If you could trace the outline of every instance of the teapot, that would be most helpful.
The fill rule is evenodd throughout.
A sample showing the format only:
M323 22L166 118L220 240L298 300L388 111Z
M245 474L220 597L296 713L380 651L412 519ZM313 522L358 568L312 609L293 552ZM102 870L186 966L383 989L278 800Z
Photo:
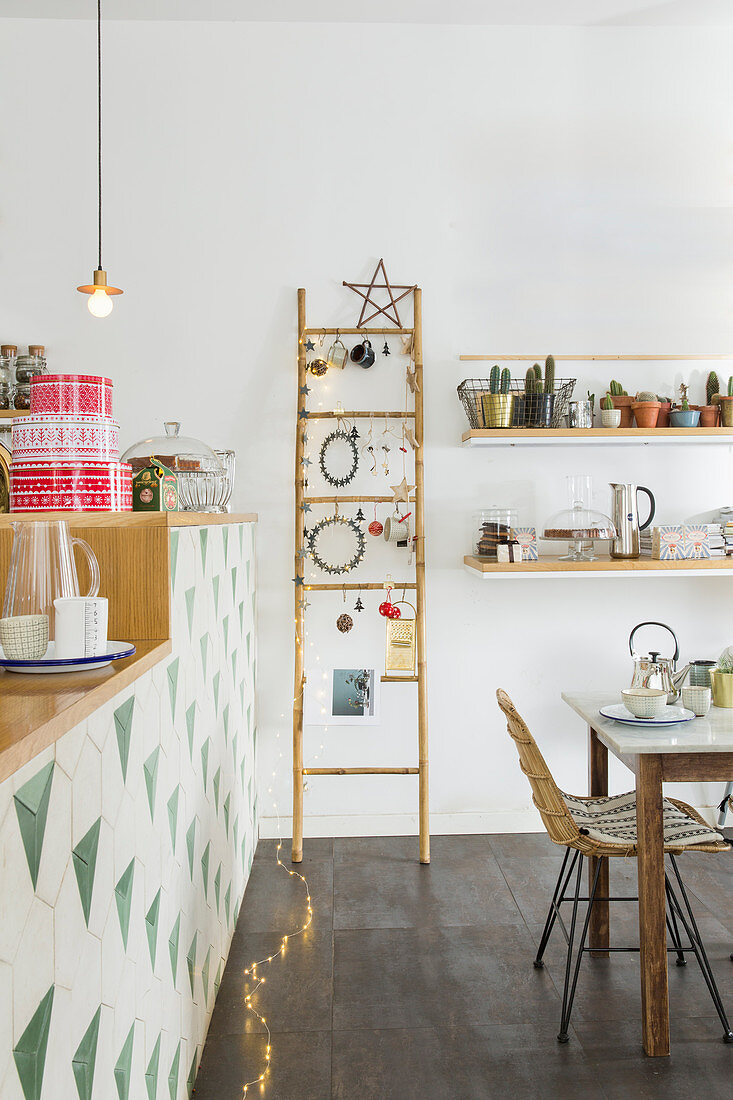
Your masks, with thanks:
M631 687L645 687L661 689L667 692L667 703L672 704L680 697L681 689L690 667L689 663L678 671L676 665L679 654L679 644L674 632L668 625L658 622L651 621L638 624L633 628L629 637L629 648L634 664ZM652 651L644 656L636 654L633 647L634 636L638 629L648 625L657 625L668 631L674 640L675 648L673 657L661 657L658 651Z

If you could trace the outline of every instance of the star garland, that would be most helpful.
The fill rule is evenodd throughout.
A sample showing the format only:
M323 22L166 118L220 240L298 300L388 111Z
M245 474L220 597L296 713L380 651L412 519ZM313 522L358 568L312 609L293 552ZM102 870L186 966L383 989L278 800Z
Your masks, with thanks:
M323 571L330 575L346 573L358 567L365 555L366 543L364 533L354 519L338 515L334 515L325 518L315 525L308 535L309 541L310 555L314 563ZM355 534L357 545L356 552L350 561L342 564L332 565L324 561L318 553L316 547L318 538L325 528L335 525L340 524L349 528Z
M319 460L320 469L323 477L332 486L341 488L352 482L357 470L359 458L356 443L349 433L339 429L327 435L320 449ZM336 478L326 469L326 452L329 446L338 439L344 442L350 447L352 455L352 465L350 471L342 478Z

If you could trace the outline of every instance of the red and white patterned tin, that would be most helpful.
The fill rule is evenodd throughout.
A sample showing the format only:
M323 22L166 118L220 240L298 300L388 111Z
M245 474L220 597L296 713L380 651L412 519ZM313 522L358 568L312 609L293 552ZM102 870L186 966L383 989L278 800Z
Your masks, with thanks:
M29 463L53 461L74 461L81 464L91 461L113 462L119 460L119 423L110 417L57 414L32 414L26 417L14 419L12 426L12 454L14 463Z
M69 414L112 417L112 399L113 385L111 380L105 377L67 374L45 374L35 376L31 379L30 414Z
M132 507L131 467L125 463L114 462L62 463L49 462L45 463L13 463L10 468L10 496L11 512L32 511L130 511Z

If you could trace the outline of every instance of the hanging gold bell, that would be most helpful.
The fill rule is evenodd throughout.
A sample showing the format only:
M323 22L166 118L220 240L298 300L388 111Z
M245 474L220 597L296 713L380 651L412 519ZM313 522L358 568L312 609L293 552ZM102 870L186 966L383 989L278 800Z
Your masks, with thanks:
M386 625L386 649L385 670L386 674L395 673L404 673L415 674L416 647L416 609L412 604L406 601L399 601L399 605L410 607L414 613L414 617L410 619L402 616L398 619L388 619Z

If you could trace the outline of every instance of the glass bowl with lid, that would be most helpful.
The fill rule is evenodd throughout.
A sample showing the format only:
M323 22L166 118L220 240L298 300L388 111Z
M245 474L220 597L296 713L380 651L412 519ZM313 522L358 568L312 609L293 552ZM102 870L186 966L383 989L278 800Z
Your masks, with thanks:
M611 517L592 507L592 478L588 475L572 475L567 478L568 499L569 507L555 514L545 523L542 533L543 540L561 540L569 542L568 553L558 560L564 561L592 561L597 559L594 549L594 542L613 540L617 533Z
M177 474L181 511L217 513L226 511L222 503L226 495L227 471L221 458L206 443L192 437L180 436L180 422L168 421L165 425L166 435L143 440L129 447L120 460L132 465L133 477L154 459Z

